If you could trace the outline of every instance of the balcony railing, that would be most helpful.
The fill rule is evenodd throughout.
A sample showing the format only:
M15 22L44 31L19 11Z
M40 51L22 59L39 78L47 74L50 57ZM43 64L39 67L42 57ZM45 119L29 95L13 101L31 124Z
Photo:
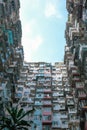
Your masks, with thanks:
M76 88L79 89L85 88L84 87L84 83L82 82L76 82Z
M81 99L83 99L87 97L85 93L83 92L79 92L78 94L78 98Z
M43 101L43 105L52 105L51 101Z
M75 81L80 81L80 78L78 77L73 77L72 79L73 83Z
M52 112L50 111L46 112L45 110L45 112L43 111L42 115L45 116L43 115L51 116L52 114Z
M54 111L59 110L60 106L58 105L54 106L53 109Z
M68 126L68 121L62 121L61 128L64 129L66 128L67 130Z
M52 124L52 119L51 115L43 115L42 122L42 124Z
M73 100L74 99L67 99L67 105L74 105L75 104Z
M68 114L65 112L61 112L60 114L60 118L68 118Z
M44 89L44 93L52 93L51 89Z
M37 106L44 104L41 102L37 102L39 101L35 102L35 105L39 105Z
M44 96L43 99L46 100L51 100L52 97L50 96Z
M77 113L77 109L75 108L69 108L68 110L69 114L73 114L72 113L74 114Z

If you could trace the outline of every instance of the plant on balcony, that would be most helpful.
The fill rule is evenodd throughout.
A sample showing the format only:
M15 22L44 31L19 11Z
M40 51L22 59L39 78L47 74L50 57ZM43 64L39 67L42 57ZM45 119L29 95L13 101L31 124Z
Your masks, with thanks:
M30 130L28 128L30 127L33 122L34 121L27 121L23 118L30 115L29 114L33 113L34 109L32 110L30 110L26 112L21 108L19 110L18 106L15 107L6 107L6 108L8 115L6 114L1 118L0 123L0 130L5 130L3 129L12 130Z

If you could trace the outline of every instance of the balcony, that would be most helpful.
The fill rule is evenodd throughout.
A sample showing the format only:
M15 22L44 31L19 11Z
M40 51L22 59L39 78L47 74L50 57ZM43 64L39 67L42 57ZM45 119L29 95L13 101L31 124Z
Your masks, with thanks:
M73 40L73 36L74 34L78 34L79 32L77 28L70 27L69 30L70 41L71 40Z
M73 65L74 64L74 62L70 68L72 72L77 72L78 69L77 66Z
M51 89L44 89L44 93L52 93Z
M64 97L60 97L59 99L58 97L58 102L59 104L64 103L65 103L65 98Z
M33 81L31 81L27 83L27 86L31 86L31 87L36 85L37 84Z
M55 113L57 114L53 114L52 124L52 128L55 129L61 128L61 124L60 113Z
M42 106L43 105L42 101L35 101L35 104L34 105L38 106Z
M78 95L79 100L84 99L86 99L87 97L85 92L84 91L80 91L79 90Z
M37 129L40 130L52 130L52 128L51 124L44 124L42 129Z
M69 115L70 114L76 114L77 112L77 108L68 108Z
M60 106L59 110L63 111L63 110L67 109L66 108L65 104L61 103Z
M42 82L39 82L38 81L37 86L41 87L39 86L44 86L44 82L40 83Z
M45 100L47 101L43 101L43 106L52 106L52 105L51 101L47 100L49 101Z
M51 78L46 78L45 81L50 82L51 82Z
M79 82L80 80L80 78L76 76L75 75L72 79L72 82Z
M26 82L24 79L20 79L16 82L18 82L18 84L25 85L25 81Z
M59 111L60 110L61 111L66 109L66 107L64 103L60 103L62 104L57 104L53 106L53 111Z
M60 107L60 105L58 104L53 106L53 111L58 111Z
M36 94L35 100L36 99L41 99L45 96L43 95L45 94L40 93Z
M30 89L30 94L35 94L35 89L33 88Z
M52 82L52 86L55 86L56 84L56 82Z
M58 97L58 92L53 92L53 96L52 94L53 97Z
M51 73L44 73L44 77L51 77Z
M67 99L67 105L72 105L70 106L75 105L74 100L72 98L68 98L70 99Z
M69 116L69 125L70 123L72 124L76 123L74 124L79 124L80 123L80 119L76 117L77 116L72 114L70 115Z
M25 74L21 73L20 76L22 78L27 78L27 74Z
M65 88L65 92L70 92L71 91L70 88L66 87Z
M49 114L50 115L46 114L44 116L43 114L42 123L44 125L49 124L47 125L52 124L52 116Z
M52 121L52 129L55 129L60 128L60 124L58 120L54 121Z
M86 121L87 119L87 105L85 105L82 107L82 111L85 111L86 113Z
M24 86L22 84L23 87L17 87L17 92L23 92L23 88Z
M80 110L86 106L87 102L87 100L86 99L80 100L79 100L78 104L79 102L78 106L79 111Z
M49 112L52 113L52 107L45 107L42 109L42 113L48 112L49 114Z
M33 104L35 102L31 99L33 98L27 97L23 97L21 102L24 103Z
M43 86L51 86L51 82L47 82L49 83L44 83Z
M52 112L51 111L49 112L50 111L46 112L43 112L42 115L44 116L45 115L49 115L47 116L52 115Z
M34 121L37 121L35 120L40 121L42 119L42 115L41 110L35 110L34 115Z
M16 99L21 99L22 97L22 93L16 93L15 96Z
M51 98L52 98L50 94L45 94L43 98L45 100L51 100Z
M58 96L59 96L63 97L64 95L64 91L60 91L58 92Z
M25 97L29 97L30 92L28 91L24 91L24 95Z
M45 89L38 89L37 88L36 93L38 93L42 92L43 94L44 90Z
M76 88L79 89L83 89L84 87L84 82L76 82Z
M59 91L57 92L53 92L53 97L58 97L62 96L63 97L64 96L64 92L63 91Z
M5 71L9 74L13 74L14 71L13 68L9 68Z
M62 119L61 122L61 128L63 129L67 129L68 127L68 120Z
M28 70L27 69L23 71L22 70L20 74L21 74L24 75L22 74L27 75L28 74Z
M62 118L66 119L65 118L67 119L68 117L68 113L65 111L61 112L63 111L60 112L60 116L61 120Z
M78 70L72 70L72 76L80 76L80 74L76 71Z

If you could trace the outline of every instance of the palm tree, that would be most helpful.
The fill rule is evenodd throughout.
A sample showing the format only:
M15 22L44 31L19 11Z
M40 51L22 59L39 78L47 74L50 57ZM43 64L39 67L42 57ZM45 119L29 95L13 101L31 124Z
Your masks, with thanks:
M2 117L2 119L0 121L0 130L4 130L6 128L8 130L29 130L28 127L32 125L30 124L34 122L31 121L28 121L24 120L24 116L25 117L34 111L34 109L32 110L30 110L26 112L21 108L19 110L18 106L14 107L9 107L11 108L7 107L6 108L6 109L8 113L9 116L6 116L6 115Z

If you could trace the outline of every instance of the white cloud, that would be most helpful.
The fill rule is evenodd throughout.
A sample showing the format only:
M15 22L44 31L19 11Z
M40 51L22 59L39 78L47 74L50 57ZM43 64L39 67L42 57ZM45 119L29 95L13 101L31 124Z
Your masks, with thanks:
M24 37L23 40L24 53L25 61L32 61L32 56L34 53L35 52L39 49L40 46L43 42L43 38L39 35L37 35L37 36L33 38L33 39L29 37L30 38L26 37L28 38Z
M22 43L24 50L24 56L26 61L32 61L32 55L38 50L40 46L43 42L43 39L41 35L39 34L37 29L38 25L37 20L34 18L29 20L28 13L28 11L30 11L34 9L35 11L38 7L39 9L40 1L41 0L21 0L21 4L20 17L22 21Z
M55 4L54 4L50 2L49 1L46 5L45 12L44 12L46 17L56 16L54 17L58 18L61 18L62 16L57 9Z
M27 9L29 10L30 9L34 9L34 10L38 8L40 5L40 0L28 0L24 1L26 0L21 0L21 6L24 11Z
M33 39L31 39L31 48L33 51L37 51L39 47L42 43L43 42L43 38L39 35L38 35Z
M23 31L23 35L24 37L28 37L33 35L35 26L37 26L37 22L36 19L34 19L30 20L28 23L28 21L24 22L23 26L22 24Z
M32 61L32 53L33 55L35 51L36 52L39 48L42 43L43 43L43 39L41 35L37 33L38 34L34 34L34 30L35 32L34 27L36 24L35 20L34 19L29 22L25 24L26 25L22 27L23 29L22 46L23 44L24 49L24 53L25 61Z

